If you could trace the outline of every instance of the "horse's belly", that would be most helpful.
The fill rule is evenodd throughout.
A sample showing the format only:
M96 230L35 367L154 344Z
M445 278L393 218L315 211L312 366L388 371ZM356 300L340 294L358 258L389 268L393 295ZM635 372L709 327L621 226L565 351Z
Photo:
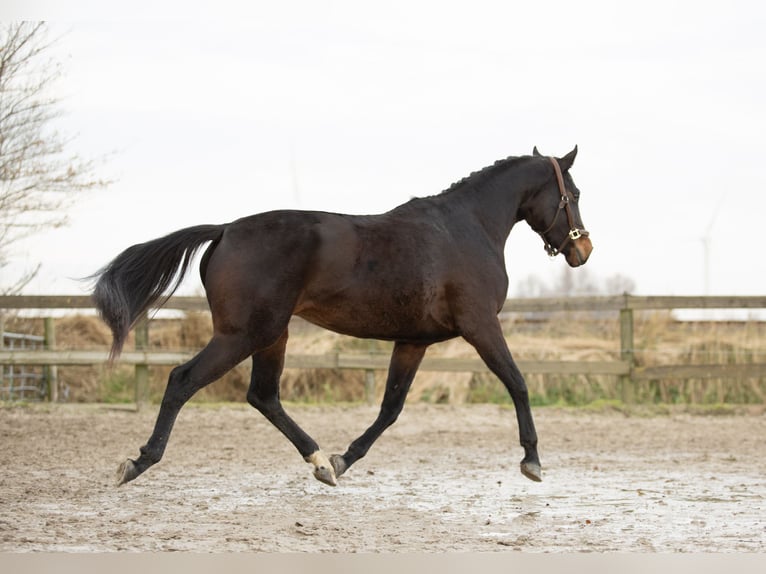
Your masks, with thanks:
M447 339L456 335L450 321L440 314L433 313L430 305L424 305L422 301L416 302L404 298L378 299L355 301L338 297L316 302L306 301L296 309L295 314L319 326L339 333L361 338L419 341L435 341Z

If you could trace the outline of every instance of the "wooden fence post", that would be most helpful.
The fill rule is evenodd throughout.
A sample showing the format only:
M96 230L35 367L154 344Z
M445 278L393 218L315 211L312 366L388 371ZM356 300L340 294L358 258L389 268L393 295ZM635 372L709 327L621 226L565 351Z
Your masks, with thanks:
M58 402L58 380L57 365L49 365L44 367L45 379L47 383L47 397L50 402L54 403ZM47 350L55 350L56 346L55 325L53 317L46 317L44 320L44 348Z
M623 402L632 402L635 392L631 375L635 365L634 342L634 322L633 311L629 304L629 296L626 292L624 305L620 312L620 354L621 360L629 362L631 374L625 375L620 377L621 393Z
M144 404L148 398L149 374L149 367L146 363L135 364L135 395L136 411L140 411ZM147 313L140 319L135 328L135 347L137 351L143 351L148 349L149 343L149 321Z

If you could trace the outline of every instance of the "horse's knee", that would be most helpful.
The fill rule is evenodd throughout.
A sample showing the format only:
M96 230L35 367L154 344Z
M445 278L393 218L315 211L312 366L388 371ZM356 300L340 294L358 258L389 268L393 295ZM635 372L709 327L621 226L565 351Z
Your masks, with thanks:
M527 404L529 400L529 395L527 386L525 380L522 378L518 378L514 377L507 380L503 380L505 386L515 403Z
M255 409L260 410L263 403L261 399L255 391L251 388L247 393L246 398L247 402Z
M261 403L257 395L251 394L253 393L248 392L246 398L247 402L254 408L259 411Z
M255 390L251 388L247 394L247 402L258 411L264 414L272 412L278 407L279 402L277 396L271 396L265 397L261 395Z

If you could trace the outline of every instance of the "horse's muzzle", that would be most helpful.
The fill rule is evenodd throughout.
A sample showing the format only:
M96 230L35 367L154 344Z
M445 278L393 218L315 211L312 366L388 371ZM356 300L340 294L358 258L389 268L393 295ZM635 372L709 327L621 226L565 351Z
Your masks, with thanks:
M578 267L586 263L593 249L592 242L588 236L584 235L572 241L566 254L566 262L572 267Z

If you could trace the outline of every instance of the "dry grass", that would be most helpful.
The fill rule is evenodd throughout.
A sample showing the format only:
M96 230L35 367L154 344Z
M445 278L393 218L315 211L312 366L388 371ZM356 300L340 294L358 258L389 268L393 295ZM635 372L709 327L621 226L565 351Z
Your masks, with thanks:
M678 322L669 313L648 312L635 315L635 356L638 366L731 363L766 363L766 324L759 322ZM518 360L550 360L607 361L620 359L618 319L572 312L534 320L514 315L503 318L503 326L510 349ZM659 380L630 387L631 400L641 403L690 404L761 404L766 402L766 376L752 379ZM527 382L533 404L586 404L599 401L619 401L625 398L625 389L617 377L592 375L528 375ZM281 393L285 400L305 402L358 402L364 400L364 371L287 369L283 375ZM506 391L495 377L487 374L420 372L408 400L435 402L509 402ZM67 389L69 401L129 401L133 399L131 366L122 366L108 372L102 367L59 367L60 387ZM392 343L354 339L325 331L302 321L292 324L288 351L305 354L320 354L333 351L389 353ZM149 347L155 349L196 351L205 345L212 331L209 313L188 313L184 319L152 321ZM111 333L95 317L71 316L56 320L57 346L63 349L108 349ZM249 363L245 362L199 393L195 401L242 401L249 383ZM461 339L432 346L428 356L457 357L475 357L475 351ZM150 372L150 399L159 402L171 367L153 367ZM42 334L42 319L10 319L5 323L8 331ZM378 400L383 392L385 372L375 372ZM125 348L134 346L132 335Z
M746 322L678 322L673 320L669 313L647 313L636 326L636 361L639 366L650 366L668 364L743 364L766 363L766 323L756 321ZM708 403L766 403L766 372L762 377L734 379L669 379L652 381L645 390L649 399L659 402Z

